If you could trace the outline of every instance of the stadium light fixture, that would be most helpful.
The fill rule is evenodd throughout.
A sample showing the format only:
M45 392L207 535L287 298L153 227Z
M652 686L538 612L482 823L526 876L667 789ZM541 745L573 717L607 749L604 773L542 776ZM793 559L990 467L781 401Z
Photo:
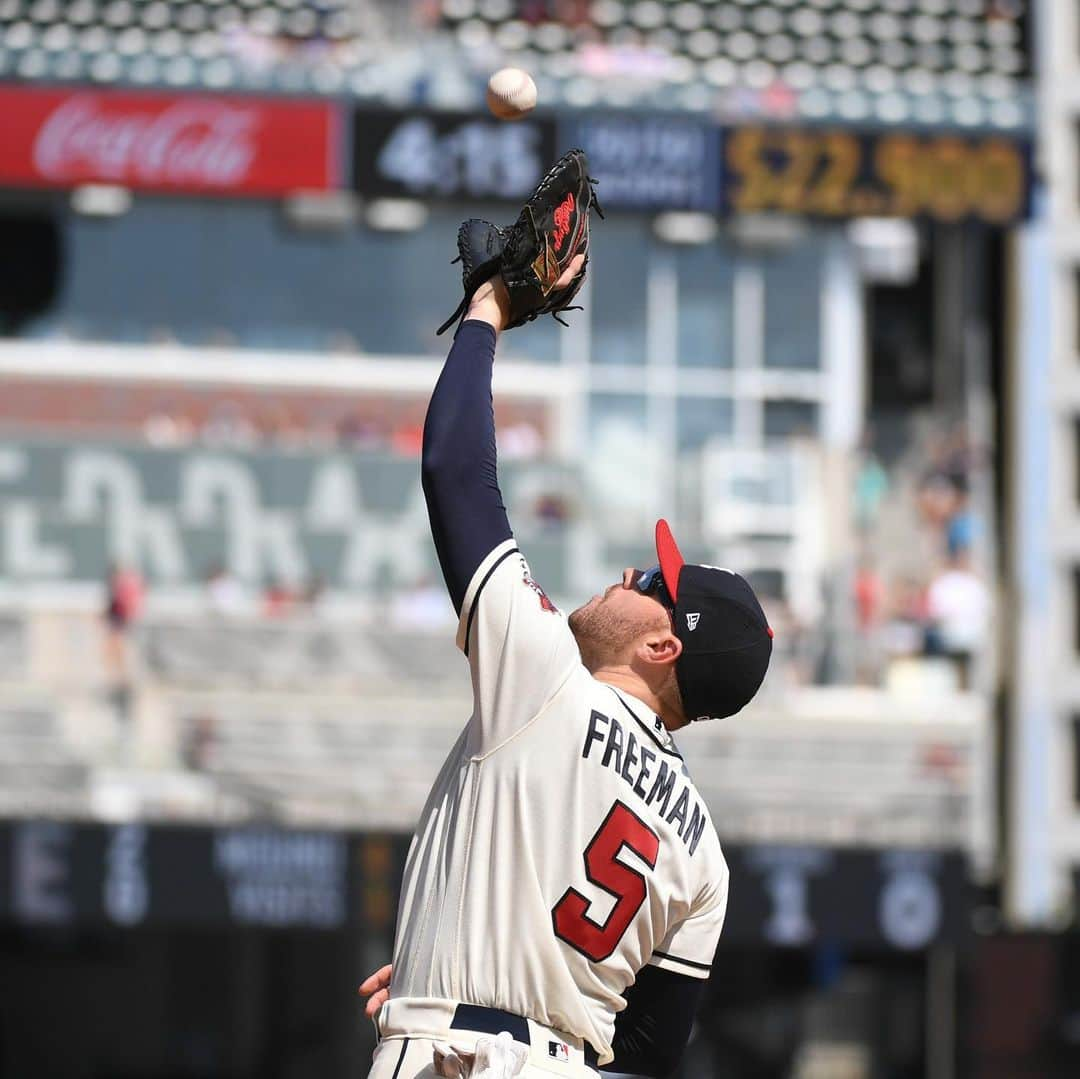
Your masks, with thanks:
M761 249L779 249L793 246L802 240L807 233L806 220L794 215L764 214L744 214L734 218L729 229L732 238L742 246Z
M118 217L128 212L133 204L133 194L128 188L118 185L96 184L88 184L73 188L69 201L74 212L87 216L102 218Z
M901 285L909 284L917 276L919 257L919 234L916 225L908 219L874 218L863 218L852 221L848 227L848 235L855 250L857 263L863 279L869 283Z
M316 231L343 231L355 225L359 215L359 200L350 192L335 191L331 192L296 192L284 200L283 211L288 222L298 229Z
M383 198L371 201L366 208L366 220L369 227L378 231L401 232L415 231L423 227L428 217L428 206L420 201L411 199Z
M673 212L660 213L654 218L653 227L655 235L663 242L675 245L701 245L714 241L718 232L718 225L715 217L709 214L692 212Z

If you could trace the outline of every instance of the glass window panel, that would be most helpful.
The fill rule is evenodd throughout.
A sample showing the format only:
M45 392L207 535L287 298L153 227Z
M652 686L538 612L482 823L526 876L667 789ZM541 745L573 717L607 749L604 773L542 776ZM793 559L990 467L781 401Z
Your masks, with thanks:
M190 344L237 344L263 348L326 349L355 348L374 353L431 355L445 351L451 338L436 339L435 330L460 300L460 271L451 261L461 209L443 208L433 212L426 226L412 233L382 233L364 228L328 233L291 228L278 205L267 203L206 203L139 198L130 213L103 222L71 213L62 222L64 257L61 291L54 306L27 328L32 336L63 334L98 340L175 340ZM546 362L559 361L559 326L549 318L514 331L512 354Z
M776 368L813 369L820 367L819 347L822 264L825 246L816 240L810 240L797 246L780 251L763 260L765 308L765 366Z
M735 261L733 250L723 245L711 244L678 248L676 256L679 304L678 363L689 366L731 367L733 354L733 288Z
M794 400L767 400L764 405L764 429L765 437L771 439L785 438L798 435L816 436L817 431L819 407L816 403Z
M682 397L678 399L676 420L678 450L683 451L696 450L713 438L730 439L733 429L733 402L728 398Z
M661 457L648 432L648 412L646 397L640 394L592 394L589 404L589 451L584 462L590 504L606 536L625 529L645 528L653 503L653 493L658 481L657 464Z
M606 220L594 223L593 241L590 247L590 270L591 292L592 359L595 364L645 364L647 342L647 289L651 240L648 222L641 218L609 216Z

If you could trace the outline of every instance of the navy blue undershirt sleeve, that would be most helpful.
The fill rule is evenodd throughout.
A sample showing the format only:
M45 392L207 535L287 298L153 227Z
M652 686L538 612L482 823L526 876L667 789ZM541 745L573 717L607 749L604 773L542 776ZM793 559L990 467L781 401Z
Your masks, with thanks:
M461 324L428 406L423 435L422 480L433 538L445 581L456 612L460 613L466 590L477 568L493 549L512 536L497 478L496 442L491 387L496 339L494 328L482 321L468 320Z
M601 1071L648 1077L666 1077L676 1069L683 1055L706 981L650 965L640 971L634 984L625 992L627 1007L616 1016L613 1043L614 1060Z

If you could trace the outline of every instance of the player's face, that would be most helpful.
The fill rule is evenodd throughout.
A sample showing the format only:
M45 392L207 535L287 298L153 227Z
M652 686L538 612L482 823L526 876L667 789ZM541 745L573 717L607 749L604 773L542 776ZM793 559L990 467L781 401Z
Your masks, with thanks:
M643 576L643 571L628 567L624 569L621 581L609 587L570 614L568 624L577 641L584 665L592 672L606 665L628 663L640 638L651 633L670 631L671 623L669 613L656 589L654 578L647 581L649 587L644 591L638 585Z

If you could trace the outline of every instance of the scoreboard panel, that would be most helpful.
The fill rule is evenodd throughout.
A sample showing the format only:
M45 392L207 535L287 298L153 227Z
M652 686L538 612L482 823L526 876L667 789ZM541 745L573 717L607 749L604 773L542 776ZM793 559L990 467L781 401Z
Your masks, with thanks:
M1027 215L1030 181L1030 154L1023 144L996 136L967 138L951 134L861 133L839 129L758 127L739 127L728 131L724 148L723 210L728 213L781 212L828 218L871 216L927 217L947 223L970 219L1001 226Z

